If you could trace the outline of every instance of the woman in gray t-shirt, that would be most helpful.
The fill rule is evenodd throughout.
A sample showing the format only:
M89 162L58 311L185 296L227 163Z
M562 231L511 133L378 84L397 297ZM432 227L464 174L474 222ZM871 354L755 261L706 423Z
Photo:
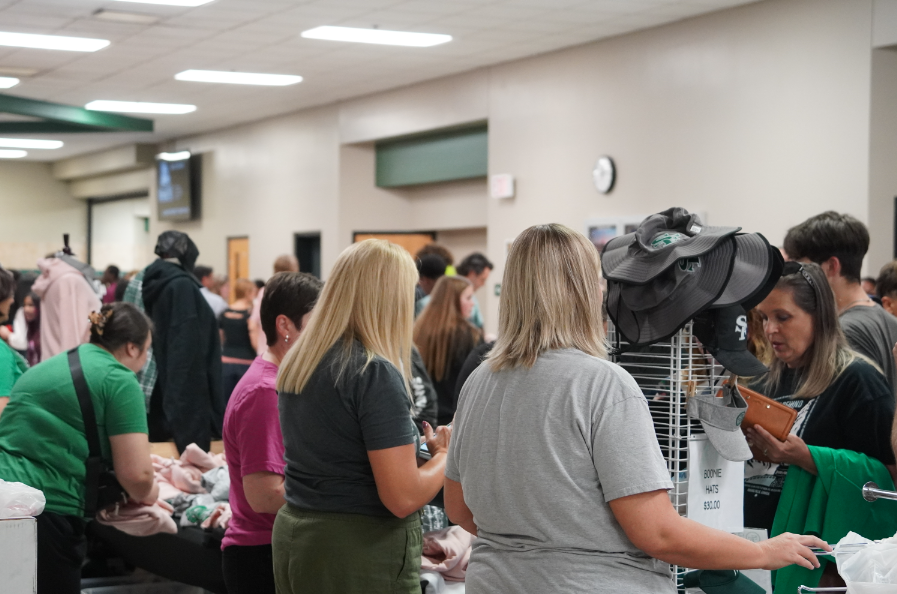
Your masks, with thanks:
M825 546L818 538L786 534L758 545L678 516L666 493L672 485L657 442L647 404L634 379L606 359L601 313L600 262L594 246L582 235L558 224L529 227L512 244L504 276L498 340L487 361L470 376L460 396L446 468L445 503L449 518L479 537L474 544L467 577L467 594L494 593L592 592L629 594L675 592L669 564L708 569L778 568L795 562L809 568L819 565L808 546Z

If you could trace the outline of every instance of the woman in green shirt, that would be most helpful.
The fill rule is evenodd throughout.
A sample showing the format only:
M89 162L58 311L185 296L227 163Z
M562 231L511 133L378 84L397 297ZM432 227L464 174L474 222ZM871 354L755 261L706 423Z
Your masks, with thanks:
M0 479L25 483L43 491L46 498L45 511L37 517L38 551L38 594L75 594L80 592L80 569L85 555L84 520L85 466L88 450L83 419L65 352L39 364L25 372L11 391L8 404L0 420ZM152 503L159 497L151 465L144 397L135 375L144 365L151 339L151 322L133 304L113 303L91 315L90 343L78 346L78 354L94 408L103 457L112 462L118 480L134 501Z
M0 339L0 415L8 401L13 386L27 368L25 360L4 341ZM0 266L0 325L8 321L9 311L14 299L15 283L13 275Z

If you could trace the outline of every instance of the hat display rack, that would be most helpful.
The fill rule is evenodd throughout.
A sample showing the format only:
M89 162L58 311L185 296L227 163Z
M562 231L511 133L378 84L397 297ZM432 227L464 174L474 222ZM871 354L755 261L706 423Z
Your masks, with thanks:
M627 351L628 341L618 332L613 323L608 323L608 341L614 352L611 359L632 375L646 396L659 445L673 484L670 496L673 506L681 516L688 517L688 445L690 437L704 432L699 420L688 417L686 406L688 398L698 393L711 393L726 377L724 368L706 355L693 334L692 322L668 338L637 351ZM673 566L679 590L684 591L682 577L689 569Z

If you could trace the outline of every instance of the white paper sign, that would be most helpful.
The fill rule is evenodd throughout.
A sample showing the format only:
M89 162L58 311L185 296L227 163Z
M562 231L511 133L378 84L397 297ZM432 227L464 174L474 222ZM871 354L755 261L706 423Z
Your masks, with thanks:
M687 517L707 526L729 532L743 532L744 463L730 461L720 456L707 437L707 435L691 435L688 445L688 494Z

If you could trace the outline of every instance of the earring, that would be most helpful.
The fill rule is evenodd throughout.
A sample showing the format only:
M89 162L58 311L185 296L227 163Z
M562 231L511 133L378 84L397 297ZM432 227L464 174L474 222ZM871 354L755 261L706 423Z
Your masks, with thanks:
M287 335L289 334L285 335L285 343L288 343L289 341L289 335Z

